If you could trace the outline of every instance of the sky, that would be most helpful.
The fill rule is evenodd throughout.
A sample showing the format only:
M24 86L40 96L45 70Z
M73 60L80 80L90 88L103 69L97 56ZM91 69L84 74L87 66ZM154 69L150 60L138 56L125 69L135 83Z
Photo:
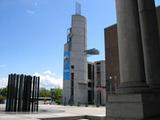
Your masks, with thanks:
M71 15L75 14L75 2L78 1L81 5L81 14L87 18L87 48L96 48L100 51L100 55L96 56L91 56L87 59L90 61L104 60L105 55L104 48L104 28L116 23L116 19L115 0L52 0L0 0L0 87L6 87L7 83L8 74L12 73L23 74L35 75L40 76L41 80L41 87L51 88L56 87L62 87L63 79L63 54L64 44L67 40L67 30L71 25ZM160 0L156 0L156 5L160 5Z

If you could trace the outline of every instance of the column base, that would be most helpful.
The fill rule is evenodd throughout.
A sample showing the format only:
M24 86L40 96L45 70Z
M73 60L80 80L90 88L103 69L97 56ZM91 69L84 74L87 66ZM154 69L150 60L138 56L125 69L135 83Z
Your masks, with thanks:
M152 91L157 92L159 92L160 94L160 84L158 83L154 84L150 83L149 85L152 90Z
M116 91L116 93L121 94L125 94L140 93L150 93L148 92L153 91L148 87L150 86L146 86L148 85L144 82L123 82L125 83L121 83L119 87Z
M160 120L160 94L158 93L143 93L139 94L122 94L108 95L108 103L106 104L107 118L106 120Z

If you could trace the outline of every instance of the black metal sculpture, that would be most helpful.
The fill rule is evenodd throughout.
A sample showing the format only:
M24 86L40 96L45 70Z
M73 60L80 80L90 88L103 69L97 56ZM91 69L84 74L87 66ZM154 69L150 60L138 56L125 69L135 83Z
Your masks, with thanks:
M33 76L33 77L29 75L24 75L10 74L8 78L7 95L6 107L6 111L13 112L36 112L38 111L38 107L39 89L40 77Z

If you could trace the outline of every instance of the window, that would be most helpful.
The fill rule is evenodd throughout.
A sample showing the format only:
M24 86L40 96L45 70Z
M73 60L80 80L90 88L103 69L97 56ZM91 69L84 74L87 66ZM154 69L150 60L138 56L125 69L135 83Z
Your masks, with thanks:
M96 62L96 71L99 72L101 71L101 65L99 61L97 64Z
M92 77L92 68L91 64L88 64L88 79L90 79L91 81Z
M71 73L71 80L74 80L74 73Z
M71 65L71 69L74 69L74 65Z
M88 82L88 87L91 87L92 83L90 82Z

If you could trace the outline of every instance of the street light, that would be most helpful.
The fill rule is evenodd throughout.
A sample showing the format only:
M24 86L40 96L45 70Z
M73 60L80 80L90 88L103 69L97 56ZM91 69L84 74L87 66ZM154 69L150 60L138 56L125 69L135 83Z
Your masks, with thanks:
M112 76L109 76L109 80L110 90L110 94L112 94Z
M115 88L115 92L117 90L118 86L117 76L115 74L114 78Z

